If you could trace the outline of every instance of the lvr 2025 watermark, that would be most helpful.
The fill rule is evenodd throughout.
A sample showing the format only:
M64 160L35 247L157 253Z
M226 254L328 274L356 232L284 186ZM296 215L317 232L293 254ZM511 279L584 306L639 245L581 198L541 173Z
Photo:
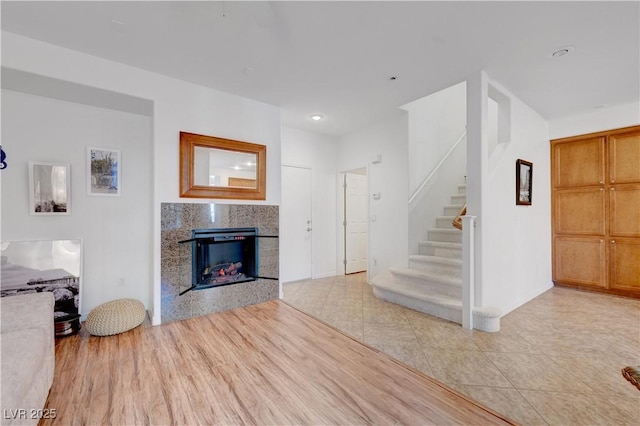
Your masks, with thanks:
M55 419L57 413L55 408L45 409L27 409L20 408L16 409L3 409L3 419L23 420L34 419Z

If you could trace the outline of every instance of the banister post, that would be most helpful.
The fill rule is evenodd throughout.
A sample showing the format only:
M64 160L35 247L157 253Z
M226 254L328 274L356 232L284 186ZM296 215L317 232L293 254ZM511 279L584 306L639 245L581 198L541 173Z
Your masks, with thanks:
M474 258L474 233L476 216L464 215L462 218L462 249L463 271L462 304L462 324L463 328L471 330L473 327L474 290L474 277L475 273Z

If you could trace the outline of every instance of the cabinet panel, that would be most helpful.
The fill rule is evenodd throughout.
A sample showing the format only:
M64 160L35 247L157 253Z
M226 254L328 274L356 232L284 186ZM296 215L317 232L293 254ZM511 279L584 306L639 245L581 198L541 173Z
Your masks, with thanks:
M556 190L554 197L554 229L556 234L591 235L599 235L604 236L606 231L605 221L606 211L606 200L604 188L588 188L586 189L578 189Z
M606 244L604 239L595 238L556 237L554 241L555 247L553 278L556 281L586 286L592 286L605 288L607 283L606 276Z
M640 185L616 185L615 187L611 187L609 191L610 203L610 237L640 237Z
M553 172L554 178L553 182L555 187L570 187L596 185L603 184L605 177L605 136L564 143L557 143L553 145Z
M609 137L609 155L610 169L609 173L610 183L616 183L614 184L640 182L640 131L618 135L613 135Z
M615 239L610 243L611 269L610 285L612 289L633 292L640 295L640 240L636 239Z

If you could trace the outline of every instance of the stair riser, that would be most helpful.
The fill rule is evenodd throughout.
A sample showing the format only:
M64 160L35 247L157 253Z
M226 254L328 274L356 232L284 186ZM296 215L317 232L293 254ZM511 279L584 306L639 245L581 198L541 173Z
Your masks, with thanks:
M450 233L446 232L434 231L428 231L428 238L430 241L447 242L462 243L462 233L460 232Z
M463 206L456 206L454 207L444 207L444 215L447 216L454 216L454 217L458 215L462 207Z
M439 295L461 299L462 295L461 287L445 284L427 279L423 279L393 274L394 285L399 289L406 289L414 291L419 291L425 294L435 295L435 296Z
M462 316L461 309L457 309L445 306L442 306L435 303L415 299L409 296L406 296L400 292L390 291L382 289L374 288L374 294L379 298L394 303L399 304L424 313L451 321L456 323L461 324L462 320Z
M460 324L462 323L462 307L445 306L440 304L424 300L420 300L404 294L400 291L392 291L385 289L374 287L374 293L376 297L394 303L402 305L421 312L441 318ZM477 314L474 310L473 317L474 328L482 331L491 332L496 332L500 330L500 320L499 316L491 317Z
M436 247L431 246L421 245L419 250L419 254L424 255L428 255L442 257L458 259L462 259L462 253L461 249L457 249Z
M452 221L453 221L453 217L449 218L449 217L445 218L437 218L436 221L436 227L439 228L443 228L447 229L449 228L453 228Z
M436 263L425 261L410 260L410 268L423 271L428 272L439 274L445 274L449 276L461 278L462 274L462 270L461 265L452 265Z
M456 205L462 206L466 204L466 195L462 194L456 194L458 195L453 195L451 198L451 204Z

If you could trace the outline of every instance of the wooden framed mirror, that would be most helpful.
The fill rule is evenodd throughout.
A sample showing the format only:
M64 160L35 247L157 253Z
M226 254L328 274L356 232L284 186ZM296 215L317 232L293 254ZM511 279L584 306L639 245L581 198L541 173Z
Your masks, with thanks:
M266 146L245 142L184 132L180 132L180 197L189 198L209 198L266 200Z

